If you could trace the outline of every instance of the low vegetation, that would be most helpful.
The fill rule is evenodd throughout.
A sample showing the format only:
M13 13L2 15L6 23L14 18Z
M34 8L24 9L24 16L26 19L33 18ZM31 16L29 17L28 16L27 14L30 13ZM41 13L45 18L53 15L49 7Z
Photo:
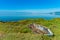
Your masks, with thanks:
M12 22L14 21L10 22L2 22L1 20L0 25L0 40L60 40L60 18L55 18L50 20L46 20L41 18L39 19L40 18L36 19L31 19L21 20L17 22ZM51 30L54 34L53 38L51 35L51 37L49 36L38 34L34 34L28 26L30 23L34 23L45 26L50 29L51 29Z

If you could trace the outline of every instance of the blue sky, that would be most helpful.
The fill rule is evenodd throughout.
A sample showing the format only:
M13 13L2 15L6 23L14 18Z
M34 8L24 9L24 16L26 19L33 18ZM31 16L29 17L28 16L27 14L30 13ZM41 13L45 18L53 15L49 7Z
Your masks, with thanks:
M5 15L10 16L8 15L12 16L10 15L14 16L12 15L18 15L16 16L21 15L19 13L17 14L16 12L32 12L33 14L31 15L35 14L35 16L37 12L42 13L46 13L51 12L60 11L60 0L0 0L0 16L7 16ZM38 13L38 15L39 15L39 14Z
M0 0L0 10L30 10L43 9L52 9L57 8L55 9L60 8L60 0Z

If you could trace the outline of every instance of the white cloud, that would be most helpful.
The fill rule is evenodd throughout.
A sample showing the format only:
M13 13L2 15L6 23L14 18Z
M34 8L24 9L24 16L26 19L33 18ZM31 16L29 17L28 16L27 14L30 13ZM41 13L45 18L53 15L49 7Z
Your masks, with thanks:
M59 11L60 13L60 8L53 8L49 9L36 9L24 10L0 10L0 12L27 12L38 13L36 12L40 13L44 13L55 12Z
M60 8L54 8L52 9L41 9L29 10L15 10L18 12L27 12L38 13L44 13L55 12L60 12Z

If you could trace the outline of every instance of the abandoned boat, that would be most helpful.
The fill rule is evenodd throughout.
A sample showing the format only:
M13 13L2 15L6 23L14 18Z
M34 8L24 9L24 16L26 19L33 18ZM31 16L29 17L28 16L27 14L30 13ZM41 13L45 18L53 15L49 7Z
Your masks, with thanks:
M46 35L53 36L53 34L51 30L43 26L36 24L33 23L29 25L29 27L33 32Z

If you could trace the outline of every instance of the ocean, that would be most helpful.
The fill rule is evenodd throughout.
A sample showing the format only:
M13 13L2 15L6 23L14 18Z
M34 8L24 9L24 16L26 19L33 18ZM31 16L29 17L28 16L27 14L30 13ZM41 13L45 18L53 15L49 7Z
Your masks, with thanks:
M33 19L34 18L42 18L48 20L55 18L60 18L60 15L50 15L44 14L46 15L39 15L35 16L37 15L33 16L0 16L0 21L6 22L9 21L16 21L23 20L31 18Z
M50 13L37 13L25 12L0 12L0 21L5 21L3 22L12 21L16 21L23 20L31 18L42 18L48 20L55 18L60 18L60 14L59 16L60 12L59 12L58 16L57 13L54 15Z

